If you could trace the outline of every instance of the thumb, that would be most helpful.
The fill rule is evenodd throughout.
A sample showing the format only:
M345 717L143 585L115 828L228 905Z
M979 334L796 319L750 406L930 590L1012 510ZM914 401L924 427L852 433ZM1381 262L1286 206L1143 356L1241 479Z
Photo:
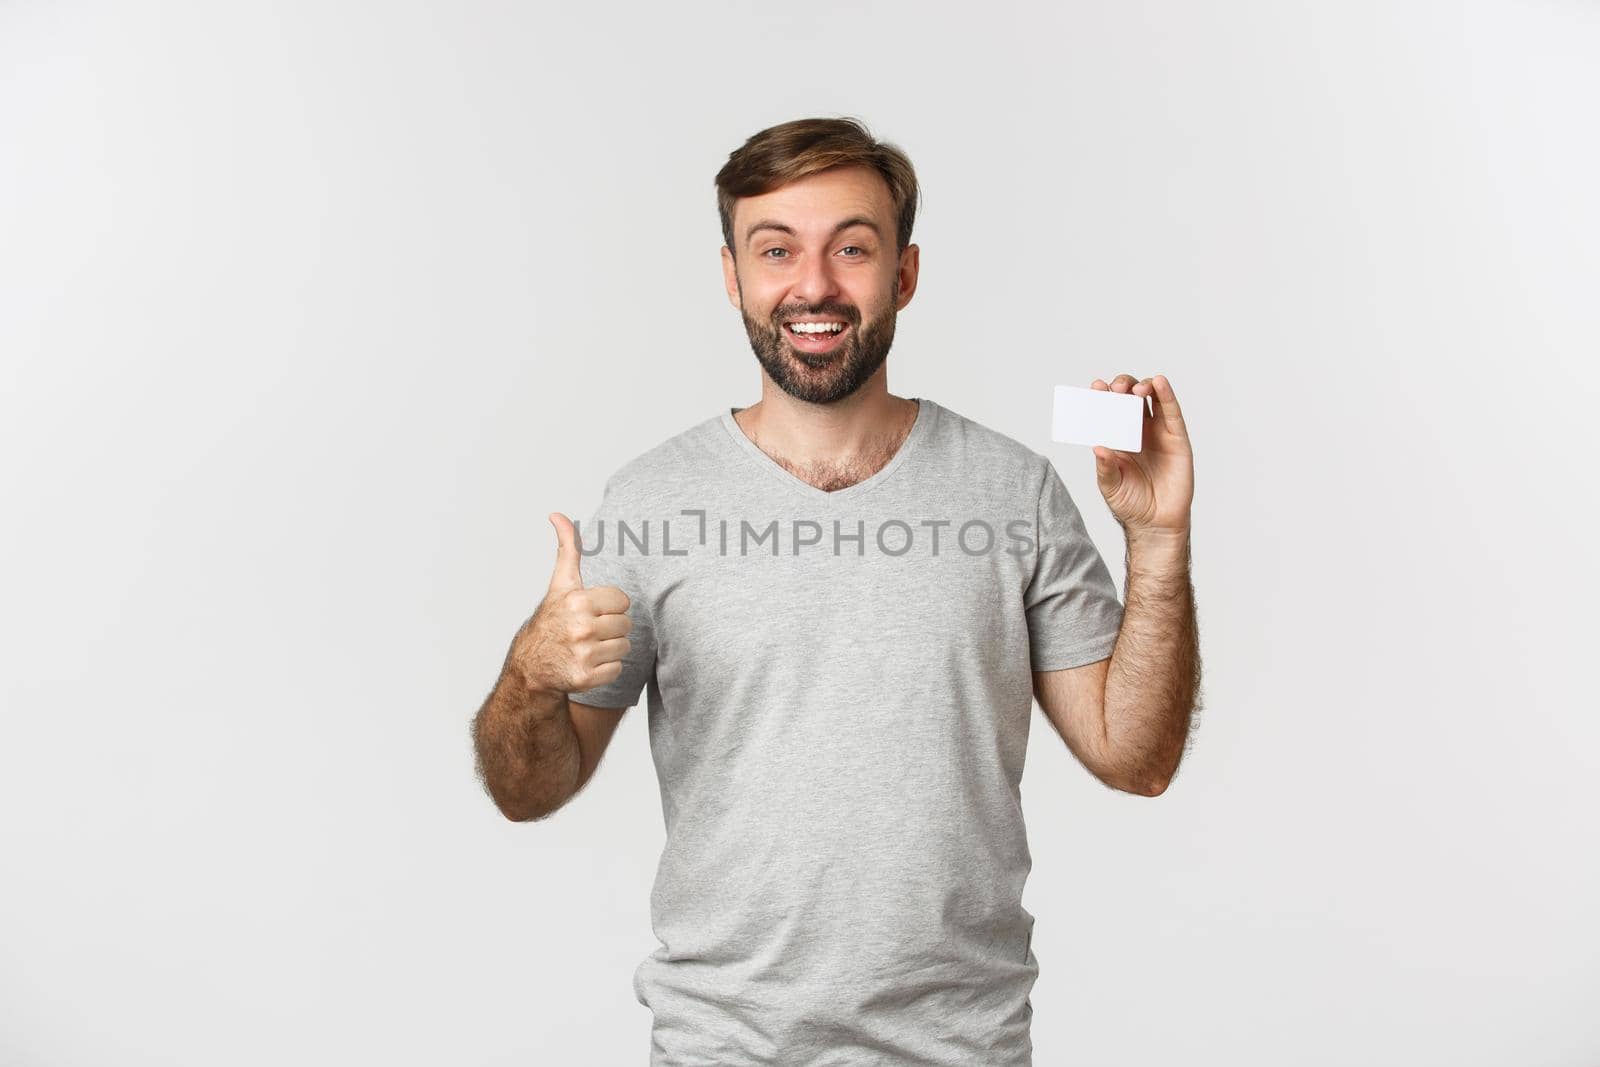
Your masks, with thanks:
M557 512L548 516L557 533L558 543L556 563L549 587L551 592L582 588L580 568L580 553L577 542L577 533L573 524L564 514Z

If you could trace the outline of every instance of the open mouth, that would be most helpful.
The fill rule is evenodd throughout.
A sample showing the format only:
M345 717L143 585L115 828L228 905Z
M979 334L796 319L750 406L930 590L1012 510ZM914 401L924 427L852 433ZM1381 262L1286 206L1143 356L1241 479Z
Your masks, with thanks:
M783 329L791 343L798 351L810 354L823 354L837 349L851 328L849 324L838 320L814 320L785 323Z

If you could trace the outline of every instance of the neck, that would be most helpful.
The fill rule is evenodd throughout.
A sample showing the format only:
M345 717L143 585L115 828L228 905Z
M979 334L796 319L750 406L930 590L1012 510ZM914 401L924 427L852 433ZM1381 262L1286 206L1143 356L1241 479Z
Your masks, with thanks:
M920 411L918 402L889 394L881 380L872 391L866 387L846 399L825 406L799 401L767 382L761 402L733 414L736 422L757 447L801 480L829 492L861 482L886 466L904 442Z
M800 466L835 465L882 451L887 443L892 454L916 420L918 406L915 401L890 394L884 382L871 382L853 395L831 404L817 405L796 399L764 380L762 401L736 412L735 421L763 450Z

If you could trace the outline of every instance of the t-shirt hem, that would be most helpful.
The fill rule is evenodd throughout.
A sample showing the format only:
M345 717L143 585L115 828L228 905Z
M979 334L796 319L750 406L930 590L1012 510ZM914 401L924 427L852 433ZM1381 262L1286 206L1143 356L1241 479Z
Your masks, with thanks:
M1120 631L1120 627L1063 650L1041 653L1031 658L1033 671L1044 672L1073 668L1102 660L1111 655Z
M569 694L569 700L576 703L602 710L619 711L629 710L638 704L637 700L624 704L619 704L600 702L595 702L585 698L585 694L579 693L577 694ZM620 698L606 698L613 701Z

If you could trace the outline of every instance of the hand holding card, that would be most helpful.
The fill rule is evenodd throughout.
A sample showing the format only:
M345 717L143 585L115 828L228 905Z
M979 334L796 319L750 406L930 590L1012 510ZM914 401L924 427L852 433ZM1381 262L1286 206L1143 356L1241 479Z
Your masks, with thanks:
M1173 545L1187 542L1194 487L1193 456L1185 420L1170 381L1162 374L1141 379L1123 372L1108 382L1097 377L1089 388L1056 386L1052 440L1090 445L1094 453L1097 484L1114 517L1122 524L1131 541Z

